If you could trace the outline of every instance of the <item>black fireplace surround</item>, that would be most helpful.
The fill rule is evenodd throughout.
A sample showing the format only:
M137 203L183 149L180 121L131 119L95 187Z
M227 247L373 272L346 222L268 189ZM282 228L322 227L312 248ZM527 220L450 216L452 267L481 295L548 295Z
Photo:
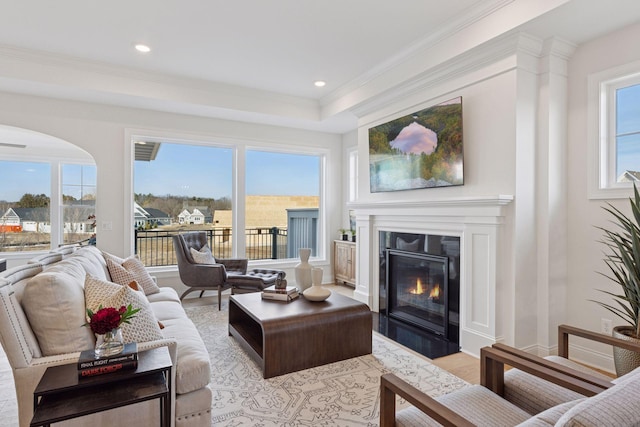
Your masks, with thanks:
M391 232L380 232L380 276L379 332L431 358L439 357L459 351L460 257L460 237Z

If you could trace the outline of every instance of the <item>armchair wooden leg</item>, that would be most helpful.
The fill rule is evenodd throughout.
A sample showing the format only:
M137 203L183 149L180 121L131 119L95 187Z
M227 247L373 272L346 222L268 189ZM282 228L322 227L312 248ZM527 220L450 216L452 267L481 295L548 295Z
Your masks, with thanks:
M486 347L481 349L481 355L480 359L481 369L481 384L499 396L504 396L504 363L496 360L489 354L491 350Z
M218 308L220 312L221 310L221 299L222 287L220 286L218 286Z
M387 387L388 381L384 376L380 379L382 384L381 391L380 423L380 427L395 427L396 400L396 396L395 392L391 389Z

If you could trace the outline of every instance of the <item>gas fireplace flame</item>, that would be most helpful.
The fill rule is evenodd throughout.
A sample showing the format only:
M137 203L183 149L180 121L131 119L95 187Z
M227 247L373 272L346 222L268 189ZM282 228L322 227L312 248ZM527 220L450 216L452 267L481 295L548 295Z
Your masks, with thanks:
M416 286L416 287L410 290L409 293L416 295L419 295L424 293L424 288L423 290L422 284L420 279L417 279Z
M429 294L429 298L432 299L438 299L440 295L440 288L439 284L436 284L431 290Z

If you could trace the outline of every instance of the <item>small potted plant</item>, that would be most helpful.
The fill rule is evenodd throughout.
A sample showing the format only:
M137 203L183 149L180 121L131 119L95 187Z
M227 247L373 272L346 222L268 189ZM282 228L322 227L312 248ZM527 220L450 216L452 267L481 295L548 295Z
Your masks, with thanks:
M611 274L600 273L621 287L621 292L600 291L614 298L615 304L611 304L599 301L594 301L626 322L626 325L613 327L613 336L629 341L640 342L640 196L634 182L634 197L629 199L631 207L631 215L627 216L618 209L610 204L602 208L614 217L615 221L611 221L615 226L611 231L603 227L597 227L605 233L602 242L609 250L604 259ZM640 354L632 351L614 347L614 361L617 374L622 375L640 365Z
M352 242L356 242L356 230L354 229L352 229L350 230L351 234L351 240Z
M344 241L348 241L348 236L347 234L348 230L346 229L341 228L339 230L342 236L342 240Z

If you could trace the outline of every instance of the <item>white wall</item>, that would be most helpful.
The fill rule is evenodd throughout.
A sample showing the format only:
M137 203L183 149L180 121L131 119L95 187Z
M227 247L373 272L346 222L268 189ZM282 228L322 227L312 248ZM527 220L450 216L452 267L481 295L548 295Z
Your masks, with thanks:
M126 136L133 129L168 137L190 138L205 141L232 141L241 146L261 147L266 145L295 148L301 146L312 146L327 150L327 187L323 189L326 196L327 222L323 226L328 239L335 239L335 231L341 223L341 206L342 144L340 135L294 129L135 109L125 108L4 93L0 93L0 124L32 130L56 137L82 148L94 158L97 166L97 201L96 212L98 220L100 249L122 256L130 255L132 246L129 237L132 233L125 218L131 215L131 162L127 160L130 143ZM326 246L325 257L319 264L326 268L325 277L330 278L329 259L330 244ZM112 222L112 230L107 231L100 229L101 222ZM286 269L293 266L294 262L281 266ZM169 274L168 279L175 279L176 274Z
M435 203L472 198L489 198L504 195L513 196L514 201L504 208L503 222L498 233L495 283L491 285L496 294L490 308L495 311L495 336L488 337L495 341L502 341L541 355L546 355L555 351L557 325L565 321L567 300L566 283L566 135L567 61L574 49L573 45L556 39L540 40L525 34L513 34L492 41L466 53L451 64L444 64L430 76L408 83L403 81L402 88L395 97L388 93L361 106L358 135L360 158L360 202L369 212L376 203L431 201ZM368 128L457 96L463 97L464 186L385 193L370 193L368 177Z
M387 93L385 102L371 101L372 106L360 117L358 135L360 162L359 200L353 207L363 206L363 212L374 212L376 203L394 202L398 204L427 201L440 201L494 197L502 195L516 196L514 201L506 208L497 243L496 275L489 287L495 295L484 308L495 313L495 324L488 325L492 337L486 336L485 342L501 341L523 347L536 345L536 278L535 245L537 237L535 223L535 181L536 177L535 146L538 80L536 72L537 58L517 53L523 44L532 44L531 38L516 35L510 38L499 40L468 55L477 55L478 65L460 70L451 68L451 78L443 78L410 93L404 93L391 100ZM368 128L447 100L462 95L463 113L464 186L381 193L371 193L369 187ZM363 277L372 278L363 274L357 280L361 298L367 297L361 283ZM499 55L494 55L494 46L502 46ZM466 58L459 63L469 64L474 59ZM536 39L533 44L541 49L542 42ZM359 259L359 266L369 264ZM473 302L482 305L486 302L482 300ZM471 279L466 285L473 287ZM376 242L375 236L367 236Z
M592 200L588 199L588 131L589 119L587 115L588 107L588 89L587 80L589 75L611 68L640 60L640 50L637 42L640 38L640 23L579 46L570 62L569 77L569 112L568 165L567 169L568 183L568 291L567 323L600 332L602 318L612 319L614 326L623 323L589 299L612 301L594 289L617 291L621 290L596 272L606 272L606 267L602 260L603 245L597 243L603 234L595 226L608 226L609 216L603 211L602 206L609 202L626 213L630 212L628 199ZM576 339L579 345L574 354L588 361L612 369L611 352L609 347L592 345Z

